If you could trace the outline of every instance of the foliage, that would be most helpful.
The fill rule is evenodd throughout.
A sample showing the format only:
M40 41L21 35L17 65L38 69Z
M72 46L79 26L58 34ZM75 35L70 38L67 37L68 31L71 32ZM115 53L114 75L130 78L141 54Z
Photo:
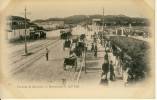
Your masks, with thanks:
M133 62L129 62L131 63L131 67L130 65L132 73L135 75L135 79L138 79L136 80L143 78L144 78L144 73L148 73L148 54L149 46L147 42L139 40L132 38L120 36L116 37L112 36L114 37L110 37L111 41L122 49L122 52L125 53L131 57L132 61Z

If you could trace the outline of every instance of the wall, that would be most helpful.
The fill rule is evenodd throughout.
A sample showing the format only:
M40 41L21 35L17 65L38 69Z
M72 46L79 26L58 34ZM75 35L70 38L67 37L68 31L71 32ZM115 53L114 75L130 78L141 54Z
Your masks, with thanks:
M25 29L14 29L16 30L12 30L12 32L7 32L7 39L10 40L15 39L19 39L21 35L22 36L25 36ZM29 35L30 31L29 29L26 29L26 36L27 36L31 35L30 34Z

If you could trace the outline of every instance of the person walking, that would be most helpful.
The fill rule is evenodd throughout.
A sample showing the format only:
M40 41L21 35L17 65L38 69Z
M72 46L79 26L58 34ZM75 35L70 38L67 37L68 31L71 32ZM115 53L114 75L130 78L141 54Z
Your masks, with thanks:
M109 64L108 60L104 60L104 63L102 65L102 71L100 83L102 85L108 85L108 80L109 82L108 77L109 68Z
M104 62L102 66L102 76L105 75L105 79L107 79L107 74L109 71L109 64L108 60L104 60Z
M91 48L91 52L95 51L94 50L94 43L92 43Z
M95 44L94 51L94 56L97 57L97 44Z
M108 60L108 53L106 52L105 51L104 60Z
M128 73L130 69L129 68L128 66L123 72L123 78L124 86L127 86L128 82L129 74Z
M46 49L46 61L48 61L49 55L49 51L47 47Z
M113 63L111 60L109 65L110 73L110 80L113 81L115 80L115 76Z

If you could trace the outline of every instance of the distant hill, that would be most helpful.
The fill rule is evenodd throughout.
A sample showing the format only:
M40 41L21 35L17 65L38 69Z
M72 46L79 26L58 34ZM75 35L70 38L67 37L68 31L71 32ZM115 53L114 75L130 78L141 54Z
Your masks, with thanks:
M61 20L65 22L65 24L77 24L81 22L89 20L87 21L89 22L93 21L91 20L95 18L98 19L104 19L104 22L109 25L114 25L112 24L117 25L129 25L131 23L133 25L149 25L149 23L148 19L144 18L135 17L131 17L123 15L104 15L106 16L98 15L87 15L89 16L85 15L75 15L71 16L63 18L51 18L43 20L41 19L32 21L34 22L38 22L49 21L59 21ZM99 23L102 24L102 22Z
M83 21L86 21L87 20L87 16L83 15L73 15L75 16L71 16L64 18L65 23L68 24L75 24L79 23Z

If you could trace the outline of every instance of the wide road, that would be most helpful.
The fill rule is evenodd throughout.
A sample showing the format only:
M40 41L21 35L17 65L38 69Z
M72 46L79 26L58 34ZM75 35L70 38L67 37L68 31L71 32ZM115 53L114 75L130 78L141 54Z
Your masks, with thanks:
M16 66L11 66L12 68L16 68L11 72L13 72L11 77L13 77L19 81L24 81L39 82L37 81L44 82L52 82L56 83L57 82L61 82L64 80L69 81L67 82L72 82L78 78L79 72L75 72L74 69L73 69L66 71L63 69L63 62L65 57L68 57L69 53L69 49L63 50L63 43L64 41L59 39L57 42L53 43L55 38L53 37L59 37L60 31L61 30L56 30L54 31L49 31L47 34L47 38L50 44L46 47L49 49L49 59L50 60L46 61L45 52L46 52L45 48L41 49L41 50L21 60L17 60L21 63L17 63L18 67ZM90 57L88 57L91 54L87 55L87 73L85 75L84 70L80 75L80 79L79 83L83 85L87 83L98 85L100 81L101 69L104 59L104 47L103 47L100 45L98 45L98 50L99 50L97 59L90 56L94 59L89 60ZM94 31L90 31L90 32L86 30L80 26L73 28L72 34L74 35L78 35L86 33L88 34L87 39L89 39L89 41L91 37L90 35L94 33ZM119 85L123 85L123 81L121 80L117 80L117 81L110 83L114 85L115 85L115 83ZM39 41L39 42L35 44L40 46L38 48L45 47L43 46L38 45L44 42ZM32 50L36 51L38 50L34 49ZM34 44L30 45L33 46L33 45Z
M20 71L19 72L14 74L14 78L15 76L19 81L19 79L22 80L39 81L37 80L42 81L48 81L61 80L65 78L67 78L70 76L66 76L71 74L63 70L63 65L64 57L68 56L69 50L67 50L63 51L63 46L62 48L63 43L64 42L60 40L55 46L56 47L51 48L47 48L49 49L49 59L47 62L45 56L42 57L35 62L28 66L24 68ZM72 73L73 74L74 70Z
M46 61L45 52L46 52L45 48L44 48L37 52L34 52L34 54L30 55L23 59L13 66L11 72L12 72L12 76L10 77L14 77L16 80L20 81L24 81L39 82L37 81L44 82L61 82L64 80L71 82L75 80L76 80L77 77L79 72L75 72L74 69L70 69L66 71L63 68L63 66L64 58L69 56L69 49L63 50L63 42L65 41L58 39L54 44L54 37L58 37L59 35L60 30L55 30L57 31L51 31L47 33L47 38L50 44L52 41L53 45L49 44L47 47L49 51L49 59L50 60ZM81 30L81 27L77 27L73 29L73 33L71 34L77 35L83 32L83 27ZM42 42L38 41L40 42L39 44ZM31 46L33 46L32 44ZM43 45L42 47L44 47ZM39 48L41 48L40 46ZM15 60L14 58L13 60Z

